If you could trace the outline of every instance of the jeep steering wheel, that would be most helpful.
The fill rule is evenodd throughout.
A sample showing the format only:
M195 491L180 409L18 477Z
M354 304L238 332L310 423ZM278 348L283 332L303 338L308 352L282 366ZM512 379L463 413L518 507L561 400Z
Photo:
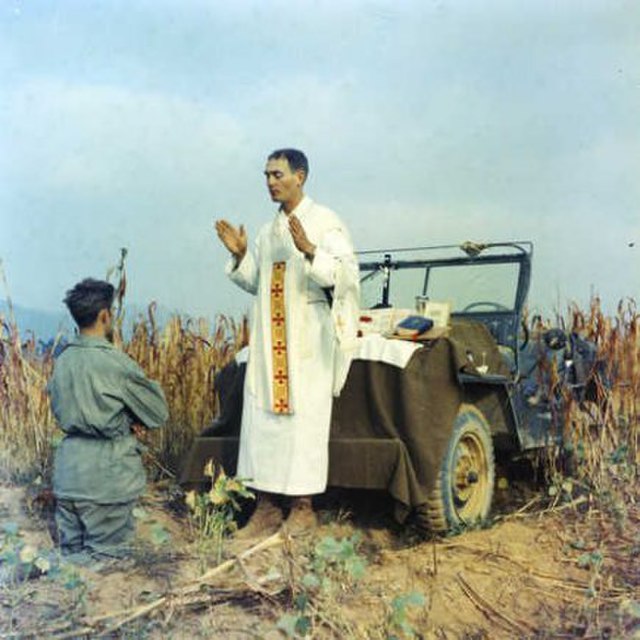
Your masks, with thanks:
M510 311L510 309L502 304L490 301L479 301L471 303L462 309L462 312L470 311L476 307L485 306L489 308L488 310L503 311Z

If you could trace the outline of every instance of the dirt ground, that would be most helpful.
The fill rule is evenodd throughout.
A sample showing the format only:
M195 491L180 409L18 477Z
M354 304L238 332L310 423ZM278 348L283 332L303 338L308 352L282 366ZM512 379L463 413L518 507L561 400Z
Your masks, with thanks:
M65 638L98 637L153 638L287 638L278 625L284 615L295 611L296 573L315 543L325 537L341 540L359 534L358 551L367 563L361 580L338 584L332 596L315 604L313 623L306 637L486 639L586 637L576 614L593 584L594 572L575 560L583 550L565 524L566 514L576 506L542 509L543 496L532 491L517 497L510 485L496 492L496 518L491 527L443 539L425 540L409 527L400 527L392 521L388 502L382 495L340 495L319 506L321 525L313 535L297 539L277 535L266 540L226 541L222 552L226 570L216 572L211 556L200 549L174 491L160 486L151 487L141 502L138 521L138 544L132 568L99 572L87 568L65 569L61 575L16 576L5 571L0 586L0 638ZM0 485L0 524L16 523L19 543L43 550L54 549L43 508L29 488ZM422 605L408 606L394 617L393 597L421 593ZM208 570L214 572L204 581L201 574ZM262 542L267 548L252 552Z

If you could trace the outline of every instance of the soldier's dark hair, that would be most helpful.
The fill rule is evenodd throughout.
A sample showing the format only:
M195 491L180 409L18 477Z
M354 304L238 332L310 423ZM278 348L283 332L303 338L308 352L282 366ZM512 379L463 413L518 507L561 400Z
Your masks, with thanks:
M286 159L290 167L293 172L300 170L305 173L305 181L309 174L309 170L308 159L302 151L291 148L284 148L273 151L268 157L268 160L282 159Z
M114 300L115 292L114 286L107 282L90 278L86 278L67 291L65 296L64 301L78 327L82 329L90 326L94 324L101 309L111 309Z

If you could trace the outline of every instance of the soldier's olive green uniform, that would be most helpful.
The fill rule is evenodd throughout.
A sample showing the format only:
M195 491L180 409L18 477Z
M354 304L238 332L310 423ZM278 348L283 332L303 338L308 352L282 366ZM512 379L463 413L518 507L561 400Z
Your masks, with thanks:
M53 375L48 388L54 414L65 436L55 452L53 487L57 499L56 518L63 553L88 551L93 554L119 557L125 554L134 530L132 511L137 499L144 489L146 478L141 458L143 447L131 432L131 424L138 422L149 428L158 428L167 420L168 412L163 392L158 383L150 380L133 360L106 340L80 335L71 342L56 360Z

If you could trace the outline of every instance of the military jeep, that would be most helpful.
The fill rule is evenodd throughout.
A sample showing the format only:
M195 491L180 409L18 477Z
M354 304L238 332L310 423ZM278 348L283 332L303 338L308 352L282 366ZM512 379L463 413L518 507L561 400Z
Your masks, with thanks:
M595 359L595 348L576 336L554 329L545 331L524 321L523 313L530 283L533 249L531 242L469 243L458 245L360 252L362 321L404 308L409 314L419 304L448 310L446 326L400 343L392 331L376 337L378 349L396 348L413 350L405 365L398 366L371 352L371 334L360 338L370 349L354 358L342 395L334 400L329 447L328 486L385 490L394 498L396 519L403 521L412 514L421 529L442 532L485 520L491 510L495 473L495 457L519 455L562 442L562 403L567 392L583 398ZM214 424L195 440L181 475L184 484L200 481L206 460L213 458L231 474L235 470L240 422L244 365L235 361L217 375L216 382L220 397L220 413Z

